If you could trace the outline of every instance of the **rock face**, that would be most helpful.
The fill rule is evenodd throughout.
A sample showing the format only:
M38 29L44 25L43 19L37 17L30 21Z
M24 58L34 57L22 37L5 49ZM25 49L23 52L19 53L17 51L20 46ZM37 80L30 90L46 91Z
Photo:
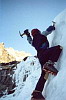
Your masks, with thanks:
M14 70L12 69L7 69L9 70L3 69L5 70L0 70L0 97L4 95L13 93L15 90L14 91L15 85L15 79L13 78Z

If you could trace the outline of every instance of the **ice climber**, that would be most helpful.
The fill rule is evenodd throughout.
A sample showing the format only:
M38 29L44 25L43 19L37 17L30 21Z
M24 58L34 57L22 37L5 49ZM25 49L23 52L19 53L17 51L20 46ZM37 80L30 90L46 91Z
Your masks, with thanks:
M41 75L37 83L34 91L33 91L31 100L45 100L44 96L42 94L42 90L43 92L44 85L47 79L46 76L45 78L47 71L48 73L51 72L51 73L56 75L58 72L58 70L54 67L54 63L57 62L58 59L62 50L62 46L58 45L53 47L49 47L49 43L47 37L48 35L52 33L52 31L56 30L55 29L55 25L53 22L53 25L49 26L46 30L41 33L42 32L38 29L32 29L31 34L29 33L28 29L25 30L24 33L27 37L28 42L37 50L37 56L41 65L41 71L42 69ZM31 35L32 35L32 37L31 36Z

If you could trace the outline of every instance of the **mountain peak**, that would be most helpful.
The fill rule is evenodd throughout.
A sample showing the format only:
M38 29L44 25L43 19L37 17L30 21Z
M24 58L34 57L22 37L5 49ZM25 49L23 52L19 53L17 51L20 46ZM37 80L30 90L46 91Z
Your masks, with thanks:
M22 61L23 58L27 56L28 56L32 55L23 51L14 50L14 49L10 47L11 48L5 48L5 47L4 43L0 43L0 63L7 63L12 61L16 61L14 60L18 61Z

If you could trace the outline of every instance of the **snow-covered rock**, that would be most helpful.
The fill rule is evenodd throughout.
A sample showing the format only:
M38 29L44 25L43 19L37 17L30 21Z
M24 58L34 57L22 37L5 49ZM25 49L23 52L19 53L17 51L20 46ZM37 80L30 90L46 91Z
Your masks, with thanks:
M15 92L12 94L8 95L4 95L4 96L0 98L1 100L5 99L4 100L8 99L9 100L15 99L13 100L18 100L22 98L22 100L24 100L30 98L31 98L31 94L34 89L37 82L39 78L41 73L41 69L40 64L38 58L31 56L29 57L24 61L22 61L18 66L17 64L17 69L16 70L13 77L15 78L16 84Z

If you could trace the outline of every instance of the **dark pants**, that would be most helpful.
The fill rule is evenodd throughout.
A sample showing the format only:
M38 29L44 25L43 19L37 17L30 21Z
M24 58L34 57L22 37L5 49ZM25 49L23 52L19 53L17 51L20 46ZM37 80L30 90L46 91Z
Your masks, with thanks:
M38 54L37 56L38 56L42 69L43 68L43 65L49 60L51 60L53 62L57 62L58 59L62 50L61 48L60 50L60 45L56 46L49 48L45 50L41 50ZM41 91L42 93L44 86L44 85L46 81L44 78L45 74L46 73L42 70L42 72L38 82L36 86L35 90Z

